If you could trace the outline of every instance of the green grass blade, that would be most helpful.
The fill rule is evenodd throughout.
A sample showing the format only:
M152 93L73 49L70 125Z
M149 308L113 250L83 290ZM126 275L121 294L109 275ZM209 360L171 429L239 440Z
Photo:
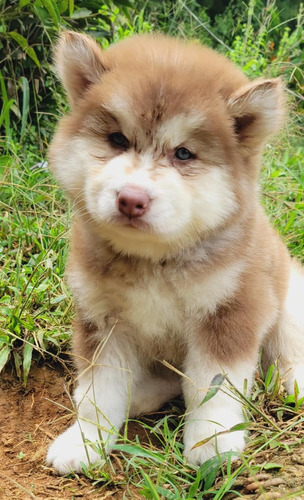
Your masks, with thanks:
M33 345L31 342L27 342L24 346L23 353L23 379L24 385L26 385L28 376L30 370L32 359Z
M29 84L27 78L23 77L21 77L23 93L22 117L21 126L21 141L24 136L26 129L27 121L29 113L29 103L30 97Z
M15 102L14 99L10 99L9 101L5 103L1 111L0 118L0 128L2 125L4 121L5 123L6 137L8 137L11 135L10 130L10 124L9 113L10 109L14 103Z
M0 353L0 372L1 372L8 360L8 359L10 352L10 347L7 345L5 345L1 348Z
M71 17L74 11L74 0L69 0L69 16Z
M0 116L0 126L1 128L3 121L5 124L5 132L6 138L8 141L11 136L10 115L9 111L10 111L11 106L15 103L14 99L8 99L8 97L4 80L4 78L1 71L0 72L0 85L2 100L3 105L2 108Z
M126 453L139 457L150 459L158 463L164 464L163 463L165 462L165 458L163 458L160 454L154 453L148 450L146 450L141 447L137 445L120 444L117 444L113 445L113 450L117 450Z
M222 374L218 373L212 380L210 386L203 400L200 404L199 406L201 406L215 396L220 389L225 380L226 376Z
M160 500L160 496L159 496L157 491L150 477L142 470L142 475L145 481L145 487L143 491L142 489L142 493L146 496L144 497L155 500ZM145 495L149 492L149 496Z

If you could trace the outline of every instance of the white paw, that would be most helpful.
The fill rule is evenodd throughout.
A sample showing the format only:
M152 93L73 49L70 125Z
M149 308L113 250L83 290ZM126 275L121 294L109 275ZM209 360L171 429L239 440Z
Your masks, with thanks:
M49 447L46 459L47 464L54 467L61 475L67 474L73 471L78 472L82 472L82 462L87 466L100 462L102 458L99 454L95 452L88 443L85 447L78 423L76 421L73 425L57 438L55 440ZM98 434L94 427L90 425L90 429L84 429L85 437L87 441L98 444L99 440Z
M291 368L287 373L289 376L285 382L285 386L288 393L292 395L295 393L295 387L297 386L298 391L299 391L298 395L298 399L299 399L304 397L304 366L303 364L299 364L296 366Z
M209 425L205 427L199 424L195 426L191 424L192 429L186 430L184 440L185 444L184 451L184 455L187 461L192 464L200 465L216 455L227 452L232 451L239 453L243 453L245 446L245 435L244 431L237 431L225 434L221 434L201 445L196 447L193 446L214 434L215 430L211 429ZM220 432L219 427L216 432ZM232 457L234 460L236 457Z

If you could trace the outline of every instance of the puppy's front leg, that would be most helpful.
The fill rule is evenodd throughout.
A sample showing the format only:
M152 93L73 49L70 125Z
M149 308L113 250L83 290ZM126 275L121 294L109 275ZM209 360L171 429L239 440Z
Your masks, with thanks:
M77 417L76 422L52 443L47 453L47 463L55 468L60 474L65 474L73 470L78 472L82 470L82 462L86 465L100 461L102 455L102 451L109 452L115 441L126 416L130 390L134 377L138 371L137 364L132 351L126 340L120 342L118 336L113 334L101 348L98 355L78 376L78 384L74 397L76 405Z
M225 366L217 361L207 352L202 353L199 346L192 345L189 349L186 361L185 372L192 382L184 378L183 387L184 395L187 408L186 422L184 434L184 454L190 463L199 465L219 453L230 451L242 452L245 446L244 431L237 431L223 434L218 433L228 430L235 425L243 422L242 404L220 390L217 394L205 403L201 405L212 380L218 373L226 373L233 384L242 392L244 380L247 379L249 389L256 364L256 358L245 361L235 361L233 365ZM219 435L204 444L194 448L197 443L217 434Z

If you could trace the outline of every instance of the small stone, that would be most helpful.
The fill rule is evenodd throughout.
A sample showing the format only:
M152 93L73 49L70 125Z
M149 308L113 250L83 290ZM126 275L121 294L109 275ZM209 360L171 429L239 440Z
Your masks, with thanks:
M255 491L261 487L262 485L262 483L256 481L246 485L244 489L247 492Z
M264 482L263 486L264 488L268 488L281 485L282 484L286 484L284 479L279 477L274 477Z

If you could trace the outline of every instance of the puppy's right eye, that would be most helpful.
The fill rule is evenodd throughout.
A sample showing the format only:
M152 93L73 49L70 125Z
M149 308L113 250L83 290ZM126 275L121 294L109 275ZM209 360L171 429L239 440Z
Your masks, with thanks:
M108 136L110 142L113 146L122 148L127 149L129 146L129 142L127 138L121 133L120 132L117 132L110 134L109 137Z

